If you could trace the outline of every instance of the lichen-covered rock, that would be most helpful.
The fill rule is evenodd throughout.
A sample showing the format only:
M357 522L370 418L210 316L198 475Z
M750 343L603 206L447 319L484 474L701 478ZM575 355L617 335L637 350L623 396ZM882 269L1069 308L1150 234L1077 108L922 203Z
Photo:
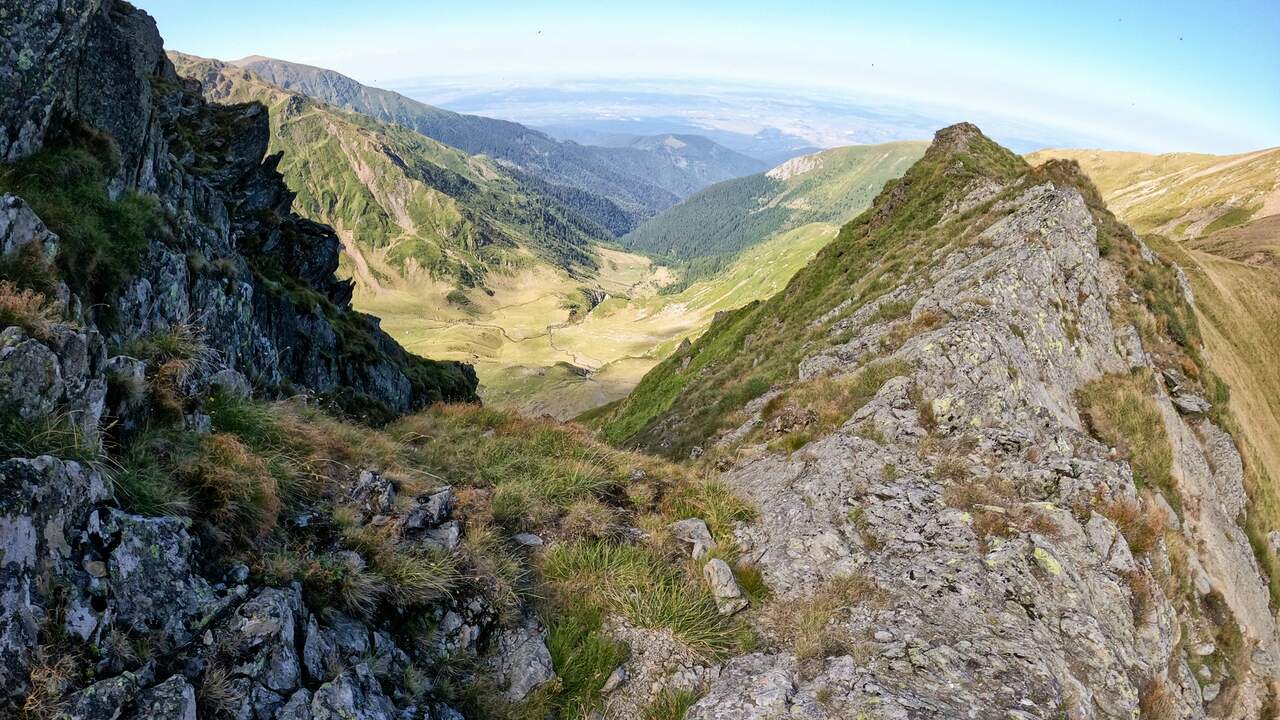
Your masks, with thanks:
M375 676L366 664L361 663L346 671L332 681L321 685L314 693L311 703L311 717L315 720L398 720L395 707L384 694Z
M65 417L82 435L85 446L97 444L100 420L105 408L106 381L101 372L106 361L105 342L95 330L84 331L61 323L48 327L47 337L35 338L18 326L10 326L0 331L0 405L4 411L14 413L23 420L47 423Z
M698 518L686 518L672 524L670 528L673 538L690 547L691 556L695 559L701 559L710 550L715 548L716 544L709 531L704 521Z
M705 564L703 574L720 613L727 615L735 613L747 606L748 602L737 583L732 570L724 560L715 558Z
M302 685L302 665L297 650L297 634L301 609L301 596L297 589L264 588L238 609L228 622L221 639L221 645L230 656L225 660L230 666L233 677L244 677L256 687L260 686L275 693L291 693Z
M89 467L46 456L33 459L14 459L0 462L0 629L0 692L7 698L22 697L29 687L29 660L41 625L49 620L51 596L45 593L61 584L79 585L87 582L82 570L76 565L74 553L87 519L95 504L108 498L107 487L101 475Z
M109 604L114 622L141 634L153 634L167 643L183 644L192 640L195 622L205 617L220 603L208 583L195 569L192 556L193 542L187 531L189 520L174 517L148 518L126 514L114 509L97 514L90 531L100 546L111 548L106 561L107 577L111 590Z
M50 231L39 218L22 199L7 193L0 196L0 256L11 255L19 252L26 247L33 244L39 248L39 257L46 262L52 262L57 253L59 242L58 236Z
M174 675L158 685L138 693L133 703L134 710L124 716L132 720L154 720L160 718L176 720L197 720L197 706L194 688L181 675Z
M509 700L519 701L524 699L534 690L556 678L550 653L546 645L545 631L532 616L528 616L520 625L500 631L492 661L494 673Z

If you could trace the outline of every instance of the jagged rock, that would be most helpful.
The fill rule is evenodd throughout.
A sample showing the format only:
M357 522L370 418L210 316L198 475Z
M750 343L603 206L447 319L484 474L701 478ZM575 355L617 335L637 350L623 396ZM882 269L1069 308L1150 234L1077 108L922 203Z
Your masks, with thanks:
M410 356L370 319L350 311L351 285L334 277L341 243L334 232L290 213L293 197L278 171L279 155L264 159L269 141L269 117L262 105L209 106L176 76L151 17L126 5L95 0L34 0L16 7L5 19L0 54L8 71L0 76L0 156L11 160L35 152L65 117L75 117L110 135L120 156L119 174L109 182L111 191L134 190L155 195L168 214L175 241L153 237L137 276L122 284L112 302L122 336L135 336L166 329L198 316L210 346L218 349L225 364L269 389L287 381L319 393L351 391L390 412L403 413L441 399L474 400L475 371L458 363L435 363ZM285 269L327 302L304 307L277 283L251 273L245 256ZM5 217L13 217L24 242L45 241L35 220L6 200ZM191 247L198 248L199 260L187 262ZM11 229L5 247L17 245ZM368 351L351 352L356 344Z
M712 686L711 691L690 708L685 717L689 720L769 720L782 717L809 717L794 711L793 700L797 691L793 678L795 671L793 661L783 661L761 654L751 654L733 659L725 666L719 682Z
M418 503L407 515L404 524L407 529L417 529L432 528L438 526L446 520L452 511L454 503L454 496L451 487L445 487L419 499Z
M188 520L173 517L147 518L131 515L112 509L97 514L90 531L100 546L112 548L106 562L111 593L109 604L115 621L140 633L155 633L175 645L191 641L193 621L207 616L219 603L208 583L196 571L192 564L192 541L187 532Z
M340 675L332 681L321 685L315 692L311 701L311 717L315 720L398 720L394 705L384 694L375 676L366 664L360 663Z
M311 704L312 696L310 691L304 688L294 693L276 713L275 720L312 720Z
M350 492L351 499L360 505L366 514L375 515L389 513L393 508L396 496L396 489L393 482L376 471L368 470L362 470Z
M134 701L134 711L127 716L131 720L153 720L159 718L178 720L197 720L197 706L194 688L181 675L174 675L160 684L139 693Z
M82 331L67 325L54 325L49 328L47 340L34 338L17 325L0 330L0 397L4 398L5 409L26 420L39 422L65 413L84 436L86 444L91 445L97 442L99 420L105 407L106 383L99 373L105 362L105 346L100 335L93 331Z
M333 679L342 666L331 631L320 627L316 616L312 615L308 621L303 649L303 662L309 677L316 682L325 682Z
M748 606L748 600L743 594L734 577L732 570L724 560L715 558L706 563L703 572L707 584L710 589L719 611L723 615L731 615Z
M673 523L670 527L673 537L678 541L690 546L693 559L701 559L709 550L714 548L716 544L709 531L704 521L698 518L688 518Z
M0 609L0 693L9 698L22 697L29 687L28 664L40 624L46 621L50 597L44 594L50 589L82 576L73 552L93 505L108 498L107 486L99 472L79 464L44 456L33 459L12 459L0 463Z
M104 373L108 380L109 391L104 414L117 419L123 425L122 429L130 431L138 429L147 418L149 411L146 363L140 360L126 356L115 356L108 359L104 368Z
M31 244L38 245L40 256L47 262L52 262L56 256L60 240L57 235L50 231L38 217L21 198L7 193L0 196L0 256L14 254Z
M133 699L143 685L149 684L151 679L148 665L148 671L140 674L127 672L115 677L97 682L73 694L67 701L66 712L70 720L108 720L119 717L124 707Z
M535 689L555 679L555 674L551 657L545 641L545 632L532 616L526 616L519 626L502 630L498 635L497 648L492 660L494 674L503 686L506 697L513 701L523 700Z
M301 662L298 656L296 635L302 599L297 589L264 588L239 608L227 622L225 632L229 635L221 640L222 645L230 648L233 673L276 693L290 693L302 684Z
M438 527L426 531L422 536L422 542L442 552L451 552L458 547L461 537L461 523L451 520Z
M1180 412L1187 414L1202 414L1206 413L1211 409L1211 405L1202 397L1188 393L1175 395L1173 399L1173 404L1177 407Z

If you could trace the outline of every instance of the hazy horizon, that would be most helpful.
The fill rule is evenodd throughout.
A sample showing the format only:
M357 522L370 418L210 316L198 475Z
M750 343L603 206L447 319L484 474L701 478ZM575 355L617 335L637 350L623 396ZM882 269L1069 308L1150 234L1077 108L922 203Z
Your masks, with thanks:
M334 69L367 84L396 90L447 108L475 112L477 96L497 91L562 89L584 81L623 85L661 80L673 87L706 87L718 84L774 90L764 102L779 128L813 122L811 102L797 103L792 117L777 116L778 101L788 96L870 108L891 106L897 115L922 117L937 126L971 119L1020 150L1032 144L1159 152L1237 153L1280 145L1280 94L1270 89L1280 72L1280 6L1255 0L1208 8L1192 3L1141 4L1085 2L1066 8L1030 7L1010 2L958 5L809 2L801 5L701 3L695 9L664 1L632 9L600 8L574 0L527 6L482 1L458 7L394 0L375 0L357 6L326 0L299 6L232 0L213 6L178 0L140 0L139 5L156 16L169 48L227 60L257 54ZM820 113L817 133L857 135L867 127L842 127L832 113ZM703 120L719 127L756 114L739 110ZM529 123L531 107L507 102L507 118ZM919 138L921 128L908 122L889 136ZM441 90L471 84L471 90L449 97Z

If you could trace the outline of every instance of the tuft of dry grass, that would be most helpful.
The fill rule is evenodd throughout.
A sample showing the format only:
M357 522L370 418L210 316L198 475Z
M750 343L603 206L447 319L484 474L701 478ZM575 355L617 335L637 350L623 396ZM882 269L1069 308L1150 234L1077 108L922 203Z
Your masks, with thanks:
M11 326L19 326L34 338L47 339L50 326L60 320L62 315L62 304L47 299L45 295L30 289L20 289L12 282L0 279L0 328Z
M870 577L860 574L851 574L833 578L812 597L804 601L776 602L767 607L761 620L767 632L790 646L797 659L804 661L850 653L856 641L838 623L840 617L856 606L884 607L889 600L889 595Z
M881 347L884 352L893 352L899 349L910 339L941 326L945 319L941 314L928 309L909 322L904 322L897 325L881 339Z
M1173 461L1172 447L1153 396L1154 380L1149 370L1143 369L1130 374L1120 374L1105 376L1082 387L1077 394L1082 414L1094 435L1115 448L1129 461L1137 486L1154 488L1177 510L1181 512L1181 498L1170 475Z
M1176 705L1172 692L1169 687L1167 679L1162 675L1158 675L1145 682L1139 691L1139 719L1144 720L1172 720L1176 717L1175 713Z
M1157 547L1164 534L1167 523L1166 513L1156 501L1150 491L1145 491L1136 499L1120 497L1112 500L1095 504L1096 509L1103 515L1115 523L1126 540L1134 554L1140 556L1149 554Z
M1052 538L1060 535L1060 529L1045 510L1036 504L1022 502L1012 482L1001 475L980 479L965 477L955 480L944 489L942 499L947 506L965 511L972 515L974 532L984 547L991 537L1008 537L1021 532L1035 533Z

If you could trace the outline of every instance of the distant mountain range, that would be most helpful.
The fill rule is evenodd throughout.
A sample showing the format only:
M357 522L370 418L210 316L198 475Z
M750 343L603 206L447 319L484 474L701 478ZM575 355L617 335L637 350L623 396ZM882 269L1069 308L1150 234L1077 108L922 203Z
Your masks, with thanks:
M352 276L360 286L375 290L425 276L466 287L484 286L487 274L545 262L570 272L596 267L595 244L611 238L606 229L485 157L470 156L403 127L328 105L270 84L251 71L212 60L169 53L180 75L200 81L205 97L220 103L260 102L270 110L272 152L284 152L280 168L296 195L295 209L312 220L334 226L344 243Z
M823 150L802 138L784 132L776 128L765 128L753 134L740 133L693 125L679 118L665 119L611 119L583 118L572 122L568 121L537 127L555 138L590 145L613 147L624 147L642 138L664 135L695 135L707 138L725 147L762 162L770 168L795 157L819 152Z
M639 145L624 147L597 147L562 141L516 123L443 110L394 92L365 86L337 72L255 55L230 64L250 70L272 85L387 122L398 124L470 154L483 154L548 184L542 191L577 209L616 235L621 235L699 189L718 181L762 170L768 165L705 140L669 136L645 139Z

